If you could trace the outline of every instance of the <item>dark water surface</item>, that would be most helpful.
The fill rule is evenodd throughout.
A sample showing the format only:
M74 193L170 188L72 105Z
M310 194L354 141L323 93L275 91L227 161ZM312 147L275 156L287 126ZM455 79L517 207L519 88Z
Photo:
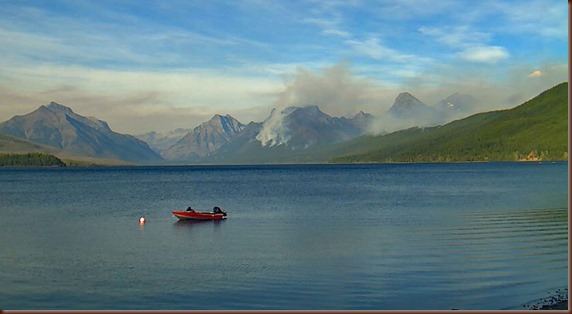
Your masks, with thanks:
M461 163L457 164L313 165L270 166L0 169L0 309L269 309L521 309L523 304L544 297L552 291L568 287L568 163ZM208 211L216 204L229 212L229 218L223 222L181 223L170 212L189 206ZM145 216L148 222L140 227L139 216Z

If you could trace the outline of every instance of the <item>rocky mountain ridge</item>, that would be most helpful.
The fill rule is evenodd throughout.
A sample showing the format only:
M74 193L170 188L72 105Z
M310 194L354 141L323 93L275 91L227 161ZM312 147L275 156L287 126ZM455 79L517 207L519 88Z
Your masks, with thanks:
M208 121L203 123L185 135L173 145L161 152L162 157L168 160L176 160L180 161L200 159L209 155L221 147L230 142L233 137L244 130L246 126L238 121L228 114L224 116L216 114Z
M25 116L17 116L6 122L0 124L0 132L55 147L62 150L94 157L114 158L131 161L152 161L159 162L163 159L173 163L206 163L229 160L230 155L246 162L250 160L264 161L264 156L290 155L294 150L299 155L310 148L338 144L355 138L371 131L374 121L382 129L391 123L404 126L427 126L441 124L447 119L464 112L472 105L470 96L455 93L442 100L434 107L428 106L407 91L398 95L393 104L385 113L377 117L359 110L353 117L334 117L322 112L318 106L314 105L296 107L274 108L263 122L252 122L246 125L229 115L216 114L209 120L194 128L181 128L162 134L153 132L137 135L137 139L129 135L119 135L111 130L107 123L96 118L77 115L70 108L53 102ZM143 144L146 148L137 147L134 143ZM148 151L149 147L153 149L152 155Z
M436 125L445 122L445 118L442 112L434 108L427 105L408 92L403 92L398 95L393 104L387 111L386 114L396 119L409 121L413 125L419 126Z
M29 114L16 116L11 119L0 124L0 132L9 135L57 148L63 152L90 157L116 159L135 162L157 162L161 160L160 156L156 153L144 142L130 135L120 134L111 130L106 122L92 117L84 117L73 112L70 108L51 101L49 105L43 105Z

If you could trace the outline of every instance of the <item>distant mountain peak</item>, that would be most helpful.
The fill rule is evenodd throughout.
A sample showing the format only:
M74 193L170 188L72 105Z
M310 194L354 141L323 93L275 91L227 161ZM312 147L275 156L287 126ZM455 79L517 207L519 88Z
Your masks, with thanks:
M54 112L61 112L67 114L74 114L74 112L70 108L52 101L48 105L44 106Z
M309 105L303 106L289 107L283 110L282 112L287 115L295 114L299 114L315 116L317 115L322 116L330 116L320 110L319 106L311 104Z
M273 109L270 115L263 123L262 128L256 137L262 147L271 147L275 146L286 145L292 149L304 149L315 145L339 142L360 135L362 127L365 123L360 121L354 122L344 118L339 118L333 117L321 111L318 106L313 104L302 107L288 107L281 110Z
M414 106L419 104L426 105L417 98L408 92L403 92L399 94L394 103L394 105L410 107L410 106Z
M321 112L319 106L312 104L305 106L296 108L299 110L301 110L309 112Z
M415 98L412 94L406 91L405 92L401 92L398 96L397 98L402 97L411 97Z
M408 92L403 92L398 95L393 104L386 113L391 117L400 120L399 124L405 127L435 125L441 123L443 119L441 112L434 108L427 105Z
M367 119L375 117L372 114L364 112L365 111L360 110L359 112L354 115L352 119Z
M51 146L66 152L81 156L109 158L127 161L157 161L161 159L156 153L151 150L147 144L129 135L121 134L112 131L106 123L94 117L85 117L75 113L68 107L59 104L51 101L48 105L43 105L33 112L21 116L17 116L0 124L0 132L38 143Z
M242 132L247 127L228 114L226 115L215 114L209 121L202 123L184 136L175 143L161 153L164 158L171 160L188 160L194 158L207 156L229 142L236 135Z
M429 107L418 99L408 92L401 92L397 97L394 102L392 106L387 112L393 115L402 116L400 115L405 115L409 114L412 110L416 110L416 108L422 108Z
M443 99L434 106L442 111L449 112L459 112L457 113L466 112L472 112L473 108L477 101L473 96L459 93L460 92L456 92Z
M224 115L218 114L214 114L210 120L208 121L213 121L225 119L233 119L235 118L228 114Z
M203 128L209 126L213 127L220 132L224 132L225 136L232 137L236 133L240 133L245 127L245 126L229 114L224 115L216 114L207 122L202 124L197 128Z
M289 115L295 112L300 112L306 114L324 114L317 105L309 104L311 105L299 106L293 106L285 107L282 109L273 108L271 111L270 116L274 115L279 113L283 115Z

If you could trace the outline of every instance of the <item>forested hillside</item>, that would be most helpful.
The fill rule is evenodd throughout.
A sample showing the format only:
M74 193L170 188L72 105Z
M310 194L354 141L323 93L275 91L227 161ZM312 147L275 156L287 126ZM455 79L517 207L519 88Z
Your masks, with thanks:
M564 82L513 109L482 113L438 127L408 129L382 136L364 136L345 144L345 151L341 157L333 158L330 162L429 162L452 161L486 161L547 160L568 160L568 83Z
M67 165L61 160L53 155L41 153L27 153L25 154L0 154L0 166L52 166L63 167Z

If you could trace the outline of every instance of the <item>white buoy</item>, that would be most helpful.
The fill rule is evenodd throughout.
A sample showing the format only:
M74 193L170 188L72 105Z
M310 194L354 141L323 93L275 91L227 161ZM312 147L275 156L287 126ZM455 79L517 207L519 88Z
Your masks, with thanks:
M144 217L140 217L139 222L141 223L139 224L144 224L146 222L146 218Z

